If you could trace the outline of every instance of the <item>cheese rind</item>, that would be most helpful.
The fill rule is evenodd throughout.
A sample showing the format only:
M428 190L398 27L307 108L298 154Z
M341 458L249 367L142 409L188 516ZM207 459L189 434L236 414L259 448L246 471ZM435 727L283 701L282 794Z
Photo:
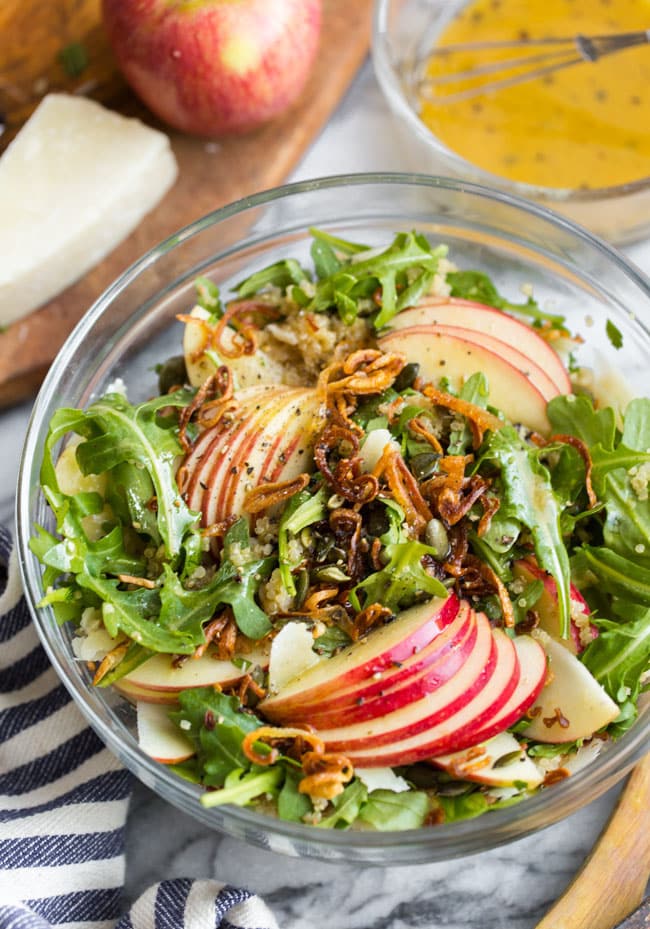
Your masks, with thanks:
M178 172L167 135L108 110L97 103L82 97L53 94L47 95L0 159L0 199L3 221L0 227L0 324L9 324L47 301L85 273L126 237L172 185Z

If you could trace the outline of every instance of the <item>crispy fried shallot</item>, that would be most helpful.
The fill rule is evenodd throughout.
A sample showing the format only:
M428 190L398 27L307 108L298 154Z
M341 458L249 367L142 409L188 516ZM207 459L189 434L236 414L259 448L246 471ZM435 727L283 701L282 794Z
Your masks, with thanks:
M484 511L477 526L477 534L479 538L483 537L490 527L492 519L500 507L500 499L495 495L485 493L479 498Z
M377 626L382 625L393 617L392 611L388 608L378 603L372 603L367 606L356 615L350 627L351 638L355 641L362 637L373 628Z
M121 661L129 647L129 642L122 642L116 646L104 657L96 671L93 678L93 685L98 685L107 673L114 669Z
M462 415L468 420L472 433L474 447L479 448L486 430L499 431L506 423L493 414L469 402L437 389L431 384L426 384L422 390L423 394L437 405L451 410Z
M406 464L399 450L389 443L385 447L379 460L372 473L375 478L384 477L394 499L404 510L405 518L411 537L418 538L432 517L432 512L421 493L416 479Z
M555 434L548 440L548 444L557 443L570 444L581 456L585 465L585 487L587 492L590 509L594 507L598 504L598 499L593 489L592 482L592 462L590 452L586 444L579 438L575 436L562 434Z
M469 511L473 505L491 485L490 481L478 475L464 476L465 466L473 460L472 456L446 456L439 460L439 468L443 473L436 474L422 485L422 492L437 510L440 516L448 526L456 525Z
M347 551L347 573L351 580L358 581L361 577L364 565L360 545L362 525L362 518L360 513L351 509L342 507L332 511L329 518L329 525L333 532L337 546Z
M507 589L490 565L482 561L477 557L473 555L469 555L466 559L466 563L467 567L474 570L496 593L500 602L504 624L508 628L514 628L515 620L513 606Z
M334 394L346 394L364 396L381 393L390 386L406 364L405 356L397 353L385 353L375 349L365 348L353 352L342 362L335 362L324 369L318 379L317 390L325 401Z
M232 359L254 354L257 347L257 326L254 319L255 315L261 315L276 319L281 315L278 307L260 300L241 299L230 303L221 318L213 326L206 320L201 320L193 316L181 315L177 317L182 322L201 325L203 338L201 347L193 353L192 360L196 361L209 349L215 350L220 357ZM226 346L222 340L227 327L236 332L231 346Z
M223 402L230 403L232 396L232 381L229 369L225 366L221 366L217 371L205 380L190 403L181 410L179 417L178 438L185 452L189 453L191 445L187 436L187 427L194 414L198 411L209 401L213 404L219 404Z
M317 798L329 800L343 792L345 784L352 779L354 772L353 766L344 755L311 751L306 753L301 757L301 762L305 775L299 783L298 788L299 792Z
M148 589L155 589L157 585L156 581L148 578L140 577L124 574L118 574L117 577L120 582Z
M310 480L309 474L303 473L294 478L283 481L262 483L248 492L243 503L243 508L247 513L256 514L286 501L307 487Z
M408 427L414 434L428 442L435 453L443 455L444 451L440 442L436 436L431 431L424 420L418 417L409 420Z
M315 754L324 754L325 743L310 728L262 726L251 732L247 733L242 743L242 751L250 761L265 766L273 764L281 753L299 759L308 751ZM257 741L270 748L270 752L262 753L254 746Z
M372 475L361 472L361 461L358 456L359 438L355 432L341 425L329 424L317 437L314 448L314 457L317 467L336 494L353 503L362 505L369 502L376 497L379 487L377 479ZM335 462L330 462L330 458L338 458Z

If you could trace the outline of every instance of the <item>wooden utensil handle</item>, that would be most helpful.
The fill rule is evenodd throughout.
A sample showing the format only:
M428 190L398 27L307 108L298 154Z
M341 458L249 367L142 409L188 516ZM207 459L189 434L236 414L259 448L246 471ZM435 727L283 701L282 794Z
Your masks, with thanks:
M611 817L589 857L566 891L535 929L612 929L642 902L650 870L650 754L634 769Z

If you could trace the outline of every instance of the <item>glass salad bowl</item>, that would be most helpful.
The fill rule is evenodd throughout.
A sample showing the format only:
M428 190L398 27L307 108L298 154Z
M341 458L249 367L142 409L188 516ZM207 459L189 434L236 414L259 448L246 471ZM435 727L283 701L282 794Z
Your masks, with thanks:
M435 243L447 243L450 258L459 266L489 273L499 290L514 301L532 290L541 307L566 315L570 329L586 337L579 351L580 364L596 369L604 395L620 395L622 371L635 395L646 392L650 341L650 281L624 257L566 219L510 195L445 178L402 174L333 177L290 185L256 195L216 211L170 237L135 263L101 296L72 333L49 372L34 407L22 459L17 502L18 546L26 593L38 631L54 667L94 729L114 753L151 789L207 826L283 854L383 865L437 861L484 850L546 827L599 796L625 774L649 747L650 721L643 713L627 733L606 747L596 759L570 777L518 803L474 819L413 830L377 832L366 829L324 829L284 821L256 810L227 806L204 809L198 799L203 791L147 756L138 745L133 706L112 688L93 688L89 669L72 653L70 628L57 625L51 609L36 606L44 595L41 566L28 545L36 525L51 526L52 517L39 488L39 474L49 422L60 407L84 407L121 379L131 401L141 401L156 393L155 364L179 352L183 326L175 318L193 306L195 278L206 274L225 291L245 276L282 258L296 257L308 264L309 228L315 226L347 239L374 245L390 242L397 231L418 230Z

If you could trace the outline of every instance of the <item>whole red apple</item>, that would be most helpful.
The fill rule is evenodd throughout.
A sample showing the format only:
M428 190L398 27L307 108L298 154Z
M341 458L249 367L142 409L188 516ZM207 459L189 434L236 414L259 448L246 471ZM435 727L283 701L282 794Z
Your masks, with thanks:
M293 102L303 88L316 53L321 19L321 0L103 0L103 17L108 36L119 64L127 80L144 103L163 121L180 130L204 136L243 132L253 129L279 114Z

